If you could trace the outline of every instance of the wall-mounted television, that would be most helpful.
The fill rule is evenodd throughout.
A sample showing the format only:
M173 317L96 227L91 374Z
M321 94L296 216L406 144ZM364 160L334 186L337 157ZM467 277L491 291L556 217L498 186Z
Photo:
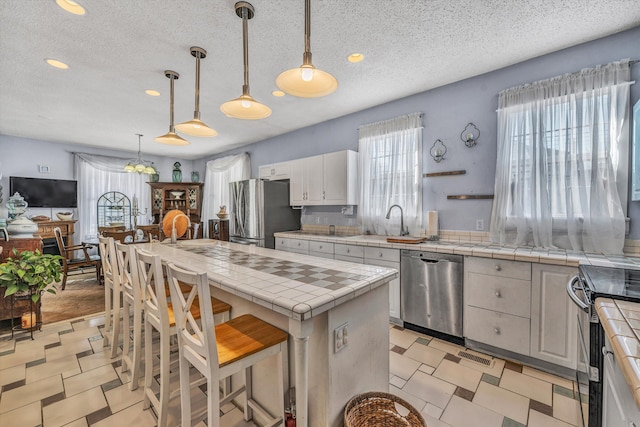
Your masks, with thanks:
M28 206L34 208L38 207L47 208L77 208L77 181L73 180L47 179L22 177L18 177L10 176L10 196L18 192L28 204Z

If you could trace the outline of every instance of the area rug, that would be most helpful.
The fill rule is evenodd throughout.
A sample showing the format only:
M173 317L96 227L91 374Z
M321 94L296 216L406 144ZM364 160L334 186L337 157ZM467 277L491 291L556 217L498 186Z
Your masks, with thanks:
M58 286L57 293L53 294L45 292L42 297L42 303L41 307L43 323L47 324L60 321L98 313L104 311L104 287L99 285L95 277L95 273L88 273L75 276L71 276L68 280L64 291Z

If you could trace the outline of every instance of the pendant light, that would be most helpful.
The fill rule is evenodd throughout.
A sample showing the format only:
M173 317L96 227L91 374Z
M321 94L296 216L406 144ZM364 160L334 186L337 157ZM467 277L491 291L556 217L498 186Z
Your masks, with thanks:
M334 76L329 73L315 68L312 63L312 55L310 49L310 0L305 0L305 50L303 56L303 64L298 68L291 69L283 72L276 78L276 85L283 91L294 96L306 98L313 98L328 95L334 92L338 88L338 83Z
M179 75L176 71L167 70L164 72L166 77L170 79L170 123L169 132L161 136L155 138L155 141L161 143L171 145L176 145L180 146L189 145L190 143L186 140L175 133L174 120L174 80L178 79Z
M249 75L248 52L248 20L253 18L254 14L254 8L249 2L241 1L235 4L236 15L242 19L243 23L243 41L244 63L244 82L241 96L225 103L221 105L220 110L229 117L252 120L262 119L270 116L272 112L269 107L255 100L249 93Z
M200 120L199 101L200 94L199 90L200 82L200 60L206 58L207 51L200 47L191 47L190 49L191 55L196 58L196 72L195 95L195 107L193 120L187 121L179 124L175 126L177 131L190 135L200 137L215 137L218 133Z
M140 152L141 148L141 140L142 134L136 134L138 137L138 149L137 158L129 161L125 166L124 170L128 172L138 172L138 174L144 173L150 175L158 173L153 166L153 162L146 160L142 160Z

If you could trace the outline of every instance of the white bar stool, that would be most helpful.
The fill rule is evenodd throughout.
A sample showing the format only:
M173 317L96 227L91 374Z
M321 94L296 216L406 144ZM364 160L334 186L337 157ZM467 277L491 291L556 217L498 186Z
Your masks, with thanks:
M287 333L251 315L243 315L218 325L214 325L214 316L210 305L206 303L211 297L210 287L206 273L198 273L182 269L170 263L166 267L178 333L179 349L182 426L190 426L192 422L189 376L189 365L195 367L207 380L207 395L208 423L209 427L220 427L220 406L229 402L241 393L245 393L244 417L247 422L253 418L253 411L258 412L263 418L271 420L265 425L272 426L284 423L284 391L288 381L288 368ZM275 391L280 397L279 414L271 415L252 398L251 367L258 362L275 355L279 362L278 382ZM220 380L243 371L245 382L243 386L220 399L218 385ZM191 285L193 289L187 294L182 294L181 285ZM199 323L193 314L198 303L201 316Z
M103 332L103 346L110 346L110 358L116 358L118 349L120 332L120 318L121 300L120 295L121 291L120 286L120 277L116 260L114 239L110 237L105 237L99 236L99 251L101 259L104 280L105 300L105 324Z

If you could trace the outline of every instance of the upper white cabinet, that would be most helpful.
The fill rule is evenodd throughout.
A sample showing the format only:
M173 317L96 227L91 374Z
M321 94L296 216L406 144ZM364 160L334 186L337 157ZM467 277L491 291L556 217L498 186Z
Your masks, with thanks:
M290 179L290 162L281 162L279 163L271 164L267 165L259 166L259 178L266 180L277 180Z
M290 204L296 206L323 205L353 205L357 204L358 193L357 158L358 153L348 150L295 160L290 163Z

